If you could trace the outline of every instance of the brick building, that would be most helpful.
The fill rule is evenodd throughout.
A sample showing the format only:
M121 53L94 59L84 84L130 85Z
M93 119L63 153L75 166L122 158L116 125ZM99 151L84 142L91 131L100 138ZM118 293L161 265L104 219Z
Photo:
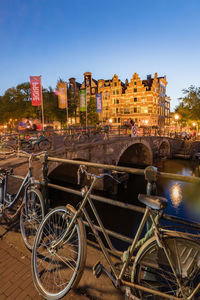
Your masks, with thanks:
M129 83L127 79L124 84L116 74L110 79L105 80L103 79L96 80L92 78L92 73L86 72L84 75L84 81L81 86L81 89L86 89L87 101L89 101L90 97L95 95L95 93L102 93L103 108L103 112L99 114L99 121L104 122L111 120L114 125L123 125L124 123L128 123L130 118L134 120L138 126L156 126L161 128L165 126L169 126L170 120L170 99L166 94L166 87L167 85L166 76L160 77L159 78L156 72L153 78L150 74L145 80L141 80L138 74L134 73Z

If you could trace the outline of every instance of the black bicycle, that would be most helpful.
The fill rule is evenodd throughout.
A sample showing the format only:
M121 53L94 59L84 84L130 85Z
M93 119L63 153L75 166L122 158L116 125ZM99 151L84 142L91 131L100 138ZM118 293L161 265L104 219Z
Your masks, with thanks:
M20 152L29 156L29 166L28 171L18 191L15 195L11 195L7 190L8 180L8 176L13 174L13 169L0 169L0 216L4 217L7 222L12 222L16 220L20 213L20 227L23 240L28 249L32 250L34 239L38 228L40 223L44 217L45 213L45 205L43 197L34 180L32 173L32 161L34 156L43 154L43 152L36 154L29 154L23 151Z

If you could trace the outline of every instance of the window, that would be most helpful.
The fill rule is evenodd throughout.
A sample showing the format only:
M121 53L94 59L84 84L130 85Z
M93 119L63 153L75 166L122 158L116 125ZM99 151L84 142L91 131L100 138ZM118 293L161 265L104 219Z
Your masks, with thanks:
M118 118L118 123L120 123L120 118Z
M119 113L119 109L117 107L116 109L116 113Z
M134 101L135 102L137 102L137 98L135 96Z
M141 99L141 103L142 101L144 103L146 100L145 96L144 98L143 96Z
M119 104L119 99L116 99L116 104Z
M115 90L113 90L113 95L115 95Z
M114 82L114 86L116 87L117 86L117 82Z
M116 90L116 94L119 94L119 90Z
M134 81L134 85L137 85L137 83L138 82Z
M124 114L130 114L130 109L128 108L124 108Z
M146 106L141 106L141 113L148 113L148 107Z
M136 113L137 113L137 107L134 107L134 108L133 112Z
M134 87L133 92L137 92L137 88L135 88Z

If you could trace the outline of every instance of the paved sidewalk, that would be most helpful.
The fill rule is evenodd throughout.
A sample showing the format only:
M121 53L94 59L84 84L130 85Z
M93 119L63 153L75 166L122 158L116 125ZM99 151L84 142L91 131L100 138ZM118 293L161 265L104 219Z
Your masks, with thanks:
M0 241L0 300L29 300L33 299L36 300L40 300L44 298L40 297L34 286L32 279L30 262L30 258L27 257L20 253L11 245L7 244L7 242L2 239ZM77 300L77 299L84 300L88 300L89 298L83 295L74 292L69 293L64 299Z

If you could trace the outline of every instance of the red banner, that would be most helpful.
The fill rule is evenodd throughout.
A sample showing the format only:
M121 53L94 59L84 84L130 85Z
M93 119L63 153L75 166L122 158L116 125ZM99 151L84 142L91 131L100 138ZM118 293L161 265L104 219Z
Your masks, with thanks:
M41 80L41 76L30 76L31 92L32 105L35 106L41 106L42 100L42 89Z

